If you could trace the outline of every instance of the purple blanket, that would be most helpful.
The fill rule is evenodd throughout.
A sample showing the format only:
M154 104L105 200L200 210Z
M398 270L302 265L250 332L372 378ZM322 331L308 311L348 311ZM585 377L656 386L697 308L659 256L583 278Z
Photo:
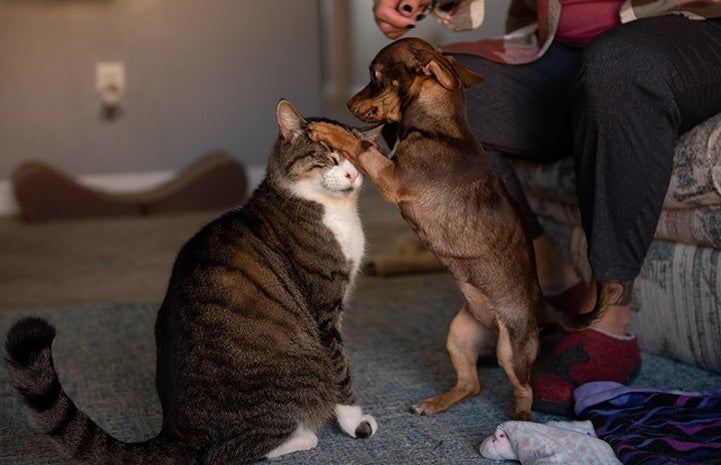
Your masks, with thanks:
M579 417L591 420L598 436L610 444L620 461L627 465L666 465L670 464L699 465L721 465L721 389L701 392L687 392L629 387L613 382L595 382L580 386L574 392L576 413Z

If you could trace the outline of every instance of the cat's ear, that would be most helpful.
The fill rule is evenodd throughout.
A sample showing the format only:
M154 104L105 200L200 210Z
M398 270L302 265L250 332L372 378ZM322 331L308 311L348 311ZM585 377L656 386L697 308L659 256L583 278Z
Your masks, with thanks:
M385 125L381 124L374 127L364 128L351 128L351 132L357 137L362 140L372 143L374 147L380 151L383 155L387 155L389 151L386 144L382 142L379 143L378 139L382 132L383 126Z
M379 139L384 126L380 124L371 128L351 128L351 132L359 139L369 142L381 153L384 155L388 155L389 149L382 137Z
M356 137L369 142L374 142L381 134L383 128L383 124L368 128L354 128L352 131Z
M291 102L285 99L281 99L277 106L277 120L281 134L284 139L291 139L301 131L306 122L305 120Z

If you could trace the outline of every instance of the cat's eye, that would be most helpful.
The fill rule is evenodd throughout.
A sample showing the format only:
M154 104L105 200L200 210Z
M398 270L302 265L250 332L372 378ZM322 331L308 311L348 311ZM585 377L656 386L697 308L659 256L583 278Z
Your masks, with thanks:
M372 68L368 71L370 71L370 77L372 81L376 81L376 80L380 79L380 73L379 71Z

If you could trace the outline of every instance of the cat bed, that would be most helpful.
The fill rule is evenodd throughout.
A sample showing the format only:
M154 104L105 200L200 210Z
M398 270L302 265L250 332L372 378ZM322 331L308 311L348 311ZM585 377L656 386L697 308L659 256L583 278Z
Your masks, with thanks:
M181 171L172 179L161 185L142 192L124 193L111 193L80 184L76 179L45 163L38 161L27 161L18 166L12 176L14 193L23 218L31 222L99 217L138 216L227 208L240 204L247 199L248 182L245 167L223 151L209 152Z

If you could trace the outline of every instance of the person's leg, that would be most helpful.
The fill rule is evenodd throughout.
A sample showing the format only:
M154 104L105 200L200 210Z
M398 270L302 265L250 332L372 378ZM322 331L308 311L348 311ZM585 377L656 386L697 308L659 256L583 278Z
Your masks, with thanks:
M540 161L553 161L573 155L571 108L567 103L567 92L578 72L581 61L581 51L554 44L543 57L532 63L521 65L500 64L474 55L453 55L461 65L483 77L486 81L478 86L466 89L466 104L471 128L478 139L486 148L494 149L504 154Z
M631 318L631 291L653 237L671 174L675 144L679 135L721 110L721 20L694 21L678 16L666 16L636 21L610 30L593 40L585 50L579 75L569 94L573 109L577 187L584 229L589 243L588 254L594 277L591 288L584 305L586 310L598 305L606 308L605 314L593 329L564 335L534 381L535 409L556 413L571 413L573 388L583 383L604 380L628 382L639 368L640 360L636 338L624 332Z
M607 331L622 334L630 318L630 288L640 270L654 234L672 171L674 148L678 136L721 110L721 20L695 21L678 16L666 16L636 21L600 37L586 49L581 75L571 92L575 118L575 146L577 185L583 224L589 243L588 256L594 275L599 282L616 282L624 285L624 291L617 293L622 305L616 305L600 323ZM619 63L618 56L628 57Z
M466 95L469 120L475 135L485 147L488 162L503 180L510 194L517 202L524 213L534 243L539 281L544 293L551 296L560 294L570 288L576 290L583 289L575 286L580 280L576 270L570 266L545 234L543 229L528 203L519 179L505 157L509 155L541 161L550 161L572 156L572 131L570 110L566 104L565 94L573 79L580 63L580 53L559 45L551 48L546 55L536 62L526 65L510 65L495 63L480 57L465 55L455 55L456 59L465 67L484 77L484 84L467 90ZM578 295L569 295L571 302L578 302Z

